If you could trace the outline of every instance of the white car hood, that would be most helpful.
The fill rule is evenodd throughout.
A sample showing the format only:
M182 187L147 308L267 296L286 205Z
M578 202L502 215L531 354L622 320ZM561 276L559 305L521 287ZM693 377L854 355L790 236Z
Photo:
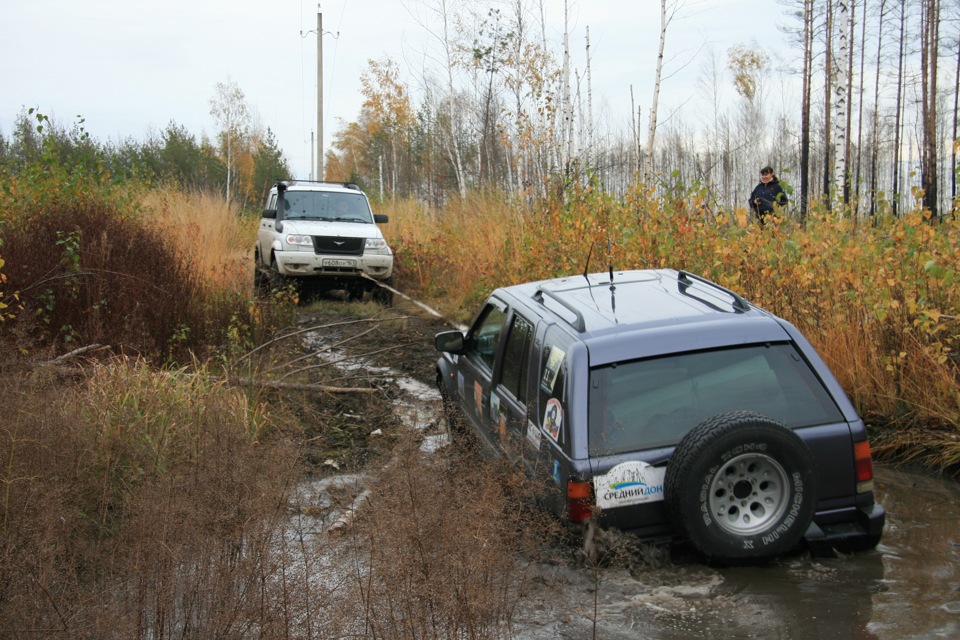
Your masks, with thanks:
M283 220L283 233L301 235L358 238L383 238L382 232L375 224L363 223L330 222L309 220Z

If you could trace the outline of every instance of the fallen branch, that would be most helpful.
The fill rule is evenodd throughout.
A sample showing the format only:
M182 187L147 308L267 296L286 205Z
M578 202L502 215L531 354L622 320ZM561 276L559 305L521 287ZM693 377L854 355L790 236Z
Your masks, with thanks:
M85 374L84 368L77 366L65 366L64 363L79 356L110 348L109 345L93 344L78 348L45 362L39 362L28 365L34 369L42 369L46 371L50 371L58 375L67 376L81 376Z
M68 360L83 354L109 348L108 346L97 344L93 344L75 349L67 353L63 354L44 364L51 365L58 365Z
M225 380L230 384L241 386L256 386L268 388L314 392L339 393L350 393L371 394L377 392L379 389L373 388L340 387L316 384L296 383L289 383L261 380L253 380L244 378L234 377L225 378L214 377L215 380Z

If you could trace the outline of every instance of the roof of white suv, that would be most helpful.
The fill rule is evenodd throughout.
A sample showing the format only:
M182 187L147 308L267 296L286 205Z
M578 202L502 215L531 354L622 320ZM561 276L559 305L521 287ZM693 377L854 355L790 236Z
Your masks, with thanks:
M363 193L359 186L353 183L330 182L318 181L286 180L281 182L287 190L308 191L342 192L353 193ZM276 184L271 189L277 190Z

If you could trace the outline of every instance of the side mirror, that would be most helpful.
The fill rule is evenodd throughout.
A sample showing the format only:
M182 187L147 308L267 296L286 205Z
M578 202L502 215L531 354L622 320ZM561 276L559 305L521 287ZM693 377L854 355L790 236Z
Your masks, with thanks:
M464 334L459 331L447 331L436 334L435 339L435 348L439 351L459 355L464 352L465 342Z
M264 209L262 212L262 218L269 219L275 219L277 215L276 209Z
M378 214L374 213L374 221L379 224L387 223L389 220L387 214Z

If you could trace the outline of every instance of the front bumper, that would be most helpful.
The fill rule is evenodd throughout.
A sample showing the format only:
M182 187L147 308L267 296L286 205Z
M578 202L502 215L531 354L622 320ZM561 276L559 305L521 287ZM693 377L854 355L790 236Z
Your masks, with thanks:
M361 256L343 256L327 255L304 251L279 251L274 254L279 272L283 275L289 277L359 277L363 274L376 280L383 281L391 277L393 268L393 256L365 254Z

